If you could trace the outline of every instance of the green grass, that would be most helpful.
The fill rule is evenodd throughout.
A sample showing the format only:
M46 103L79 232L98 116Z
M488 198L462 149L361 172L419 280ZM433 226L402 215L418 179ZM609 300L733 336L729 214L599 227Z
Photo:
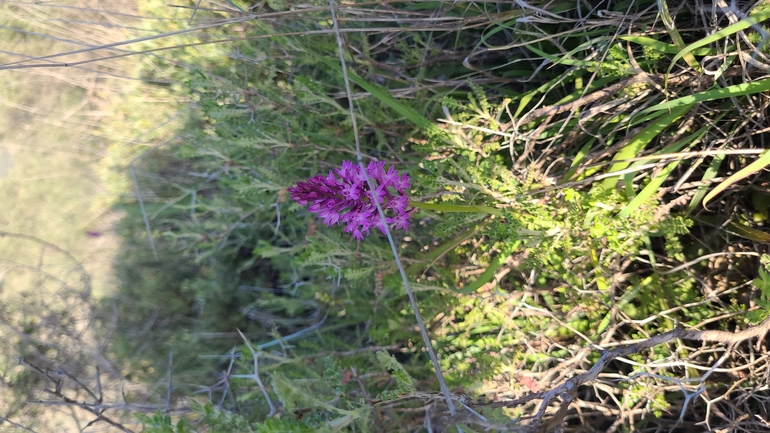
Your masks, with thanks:
M119 289L95 309L97 327L113 326L108 349L129 380L139 383L166 383L170 353L175 391L150 393L149 401L163 406L169 396L195 398L194 417L142 417L147 431L159 431L184 419L177 431L417 431L428 422L424 412L444 413L435 377L388 244L378 233L358 243L337 227L327 227L289 198L286 188L356 158L354 132L359 132L364 160L381 159L410 174L415 212L409 233L396 233L396 242L451 392L468 396L485 420L469 413L457 424L465 431L530 421L540 402L498 404L554 387L597 364L601 352L678 328L739 331L765 317L764 285L755 281L766 236L767 153L757 154L764 146L767 79L750 63L764 60L763 21L769 16L761 1L746 5L735 24L720 13L713 27L704 27L700 11L649 1L599 2L603 17L587 4L534 1L526 5L420 2L377 4L359 2L337 6L359 131L354 131L327 5L273 1L255 6L256 19L240 19L250 4L202 5L191 25L207 28L154 38L120 48L142 51L130 58L132 71L152 83L130 82L125 96L103 98L117 118L102 120L92 131L107 137L98 180L108 190L126 194L115 205L126 214L117 227L122 242L114 264ZM567 430L611 429L691 428L707 417L713 429L729 425L686 398L703 383L715 399L736 382L718 375L676 383L702 375L724 355L721 368L742 369L752 349L713 344L715 353L701 352L701 343L683 340L634 353L613 362L572 398L584 401L579 417L575 402L560 415L552 404L542 422L570 419ZM185 30L191 10L142 1L138 14L174 20L144 20L137 24L161 33ZM63 210L94 192L54 182L18 190L31 200L44 187ZM766 371L755 367L730 393L734 401L750 401ZM49 215L33 208L10 215L22 232ZM145 212L139 208L124 169L134 159ZM230 389L211 388L211 397L193 392L218 382L226 368L232 368ZM61 213L49 217L56 226L78 226L80 214ZM75 159L60 161L69 174L88 169ZM143 219L147 218L159 260L151 253ZM235 345L243 355L232 363L223 355ZM750 403L730 410L736 416L755 412ZM252 352L236 331L242 331L253 347L269 344ZM40 171L54 163L40 156ZM25 162L14 154L14 171Z

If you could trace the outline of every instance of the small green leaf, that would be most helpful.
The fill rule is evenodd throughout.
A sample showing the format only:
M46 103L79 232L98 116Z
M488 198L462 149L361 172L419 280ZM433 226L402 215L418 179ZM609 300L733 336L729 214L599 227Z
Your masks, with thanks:
M389 370L395 380L397 385L395 390L386 390L381 393L379 398L386 400L392 400L402 395L410 394L416 392L416 387L413 379L399 362L391 355L384 351L375 352L377 359L385 369Z
M747 321L751 324L757 324L763 321L768 316L768 312L765 310L754 310L747 313L746 316Z
M755 211L760 212L765 212L770 209L770 195L762 191L751 191L751 199L752 205Z

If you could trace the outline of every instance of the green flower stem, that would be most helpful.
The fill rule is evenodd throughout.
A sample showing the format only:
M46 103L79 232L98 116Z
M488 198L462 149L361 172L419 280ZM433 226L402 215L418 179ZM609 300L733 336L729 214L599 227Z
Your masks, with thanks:
M467 205L440 204L432 203L425 203L413 201L409 201L409 206L421 209L446 212L475 213L483 213L503 217L503 212L499 209L487 206Z

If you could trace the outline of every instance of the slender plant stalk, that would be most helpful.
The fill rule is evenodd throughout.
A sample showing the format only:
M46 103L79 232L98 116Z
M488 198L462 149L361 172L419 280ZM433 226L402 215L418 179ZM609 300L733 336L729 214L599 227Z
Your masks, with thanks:
M412 307L423 339L449 410L452 416L457 413L453 403L449 389L445 381L436 353L432 346L431 340L420 313L416 298L410 286L406 272L402 264L394 241L386 220L380 201L374 200L378 213L388 240L397 266L401 275L404 286ZM330 10L338 46L338 52L347 95L355 142L356 152L359 166L366 177L367 183L372 194L376 197L376 189L366 170L362 156L353 99L343 50L342 39L336 14L334 0L329 0Z

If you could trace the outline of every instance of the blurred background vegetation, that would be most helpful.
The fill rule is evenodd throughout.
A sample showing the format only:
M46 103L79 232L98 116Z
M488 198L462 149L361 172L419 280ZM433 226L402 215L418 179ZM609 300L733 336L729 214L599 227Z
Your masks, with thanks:
M413 200L425 204L395 240L458 411L454 416L444 402L388 242L377 233L358 243L338 227L327 227L289 198L286 188L356 158L353 127L328 2L212 0L185 3L66 0L58 3L0 2L0 227L0 431L298 432L303 431L676 431L685 429L767 431L767 340L728 345L676 340L613 361L595 380L577 390L569 405L547 404L536 418L541 399L521 400L589 370L604 351L675 329L740 331L764 321L770 304L770 277L766 270L770 199L767 145L770 61L767 54L769 8L764 1L669 2L649 0L473 2L456 1L344 2L336 5L365 161L380 159L411 175ZM477 205L479 212L447 212L447 205Z

